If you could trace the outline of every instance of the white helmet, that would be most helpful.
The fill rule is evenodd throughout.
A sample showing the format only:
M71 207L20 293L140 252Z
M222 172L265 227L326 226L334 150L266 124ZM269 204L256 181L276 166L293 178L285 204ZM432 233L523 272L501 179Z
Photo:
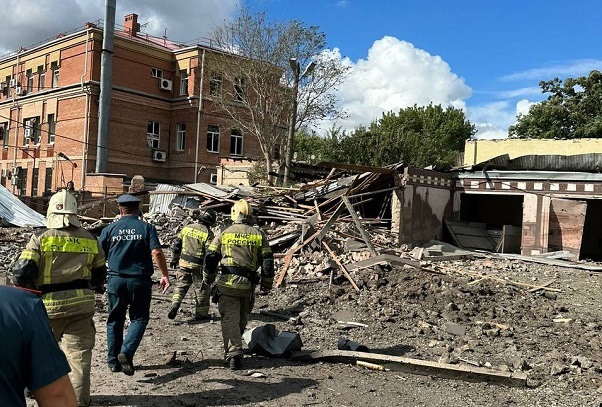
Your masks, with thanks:
M57 229L63 228L69 226L81 226L81 225L77 217L77 201L74 195L66 190L61 190L51 197L47 211L47 216L46 225L48 228Z

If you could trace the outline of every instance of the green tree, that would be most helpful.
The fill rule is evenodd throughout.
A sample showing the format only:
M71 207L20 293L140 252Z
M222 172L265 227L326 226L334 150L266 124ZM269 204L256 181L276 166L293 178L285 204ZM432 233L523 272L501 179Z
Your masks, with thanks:
M448 107L444 109L439 105L430 105L421 107L415 106L402 109L396 114L392 112L383 114L379 120L374 122L367 128L359 127L350 134L335 138L334 146L328 147L336 151L335 161L361 165L384 166L400 162L405 162L414 166L423 167L430 165L454 165L459 152L464 151L464 143L476 133L475 127L467 120L463 111L453 107Z
M337 101L336 90L346 76L349 67L326 51L326 36L317 28L295 20L283 22L269 20L265 12L253 12L243 7L234 20L214 29L211 37L214 48L232 51L211 62L212 75L217 75L223 81L223 97L212 99L220 111L224 112L230 121L246 135L258 138L266 164L266 173L271 174L274 151L279 148L285 158L286 135L289 128L294 96L297 96L297 116L295 131L325 118L335 119L345 114L336 108ZM298 92L294 92L295 74L291 66L292 56L302 69L314 61L314 68L310 74L299 75Z
M596 70L592 70L589 75L576 78L567 78L564 82L557 77L549 81L541 81L539 85L543 94L549 94L547 99L530 107L528 114L522 114L518 116L517 123L509 127L509 138L535 138L539 139L560 138L572 139L581 138L602 138L602 74Z

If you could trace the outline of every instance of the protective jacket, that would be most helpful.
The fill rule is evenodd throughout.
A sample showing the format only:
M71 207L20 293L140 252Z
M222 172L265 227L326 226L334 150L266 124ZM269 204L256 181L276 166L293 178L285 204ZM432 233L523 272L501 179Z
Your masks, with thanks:
M48 229L37 235L33 235L13 267L13 282L17 285L28 288L34 288L41 291L43 302L50 318L57 317L64 317L94 312L94 306L95 302L93 290L102 290L106 275L105 257L102 248L96 238L86 230L80 227L71 226L60 229Z
M207 244L213 240L214 234L205 224L195 223L186 226L182 229L172 244L171 250L175 259L179 259L178 263L179 267L193 270L202 268Z
M220 274L217 280L217 286L223 295L242 296L247 295L254 285L259 283L262 290L268 290L272 288L274 273L274 267L273 254L268 242L267 236L259 228L240 222L236 222L222 232L217 234L209 246L205 260L205 269L202 277L206 283L211 284L216 278L218 264L221 264ZM261 275L256 273L261 266Z

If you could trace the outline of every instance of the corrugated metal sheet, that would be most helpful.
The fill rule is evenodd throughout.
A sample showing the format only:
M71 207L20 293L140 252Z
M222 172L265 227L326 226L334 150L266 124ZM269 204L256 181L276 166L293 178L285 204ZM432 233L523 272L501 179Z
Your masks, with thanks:
M583 172L598 173L602 172L602 154L598 153L591 153L587 154L567 155L527 155L510 159L508 154L502 155L472 166L471 170L493 169L516 170L551 171Z
M0 185L0 216L4 224L22 227L45 227L45 217L27 206L8 190L4 186Z
M186 196L176 194L185 191L183 187L167 184L158 184L155 191L168 192L173 191L173 194L165 193L167 194L154 194L150 196L149 213L162 213L169 214L172 203L177 203L183 206L186 200Z
M195 184L188 184L184 185L184 188L190 190L206 195L221 199L227 198L233 194L236 190L236 188L229 187L225 186L217 186L205 183L197 183Z

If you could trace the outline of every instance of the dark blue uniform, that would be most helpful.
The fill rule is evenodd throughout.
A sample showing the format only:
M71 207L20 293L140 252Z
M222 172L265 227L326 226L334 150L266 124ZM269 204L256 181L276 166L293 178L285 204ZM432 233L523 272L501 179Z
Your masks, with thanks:
M5 406L25 406L24 389L36 390L52 383L69 373L71 369L64 354L60 349L53 335L47 314L41 299L35 295L14 287L0 286L0 405Z
M102 247L106 255L108 267L108 282L107 287L108 301L107 338L109 367L114 368L118 363L117 357L121 352L132 359L141 341L148 322L150 307L153 269L152 250L160 248L160 243L155 226L139 220L136 215L124 215L119 220L108 226L102 231L100 238ZM128 308L131 323L124 340L123 333L126 314Z

